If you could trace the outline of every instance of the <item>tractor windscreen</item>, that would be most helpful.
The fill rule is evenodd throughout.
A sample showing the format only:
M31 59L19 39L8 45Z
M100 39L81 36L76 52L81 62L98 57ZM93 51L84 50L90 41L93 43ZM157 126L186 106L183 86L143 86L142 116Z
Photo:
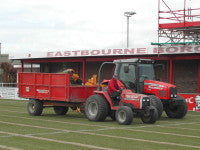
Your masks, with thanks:
M134 83L136 79L135 72L135 65L131 64L128 64L124 63L122 64L121 64L119 72L119 77L118 77L121 82L123 82L123 84L124 84L126 88L131 89L135 89L135 85Z
M153 64L139 64L139 77L144 79L155 80L155 75L154 68Z

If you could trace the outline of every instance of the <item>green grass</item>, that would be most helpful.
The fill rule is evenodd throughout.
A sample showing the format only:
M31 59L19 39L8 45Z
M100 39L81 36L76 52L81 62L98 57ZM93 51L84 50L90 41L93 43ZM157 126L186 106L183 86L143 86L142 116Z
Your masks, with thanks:
M189 112L184 119L173 119L167 118L164 112L161 119L154 124L143 124L140 118L134 118L133 123L127 126L118 125L117 123L109 118L107 118L105 122L92 122L87 120L84 115L71 110L64 116L57 116L54 112L52 108L45 108L41 116L31 116L27 114L26 105L27 101L5 100L0 100L0 149L15 149L40 150L60 149L58 150L67 149L82 149L109 149L134 150L132 149L141 150L150 149L154 150L161 149L185 150L192 149L200 149L200 112Z

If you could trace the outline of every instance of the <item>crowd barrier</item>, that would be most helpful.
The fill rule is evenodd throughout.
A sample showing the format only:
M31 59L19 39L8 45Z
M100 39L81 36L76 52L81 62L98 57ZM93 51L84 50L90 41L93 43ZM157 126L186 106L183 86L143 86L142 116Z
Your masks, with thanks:
M18 97L18 90L17 83L0 83L0 99L6 99L21 100L26 100L26 99Z
M186 101L188 105L188 110L193 111L200 111L200 94L199 93L197 94L185 93L181 93L178 95L182 96L185 100L186 98Z

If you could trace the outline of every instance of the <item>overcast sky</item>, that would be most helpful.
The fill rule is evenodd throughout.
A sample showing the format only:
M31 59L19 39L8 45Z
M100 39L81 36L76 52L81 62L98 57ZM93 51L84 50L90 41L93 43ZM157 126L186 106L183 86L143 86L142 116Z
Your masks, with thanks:
M157 42L157 22L158 0L0 0L0 42L2 45L2 53L8 53L12 55L18 55L21 53L29 53L36 52L74 50L114 48L126 48L126 18L123 13L126 11L134 11L138 13L130 18L130 47L149 47L151 42ZM182 9L184 0L164 0L173 8L174 3ZM188 0L189 2L194 1L194 3L199 4L198 0Z

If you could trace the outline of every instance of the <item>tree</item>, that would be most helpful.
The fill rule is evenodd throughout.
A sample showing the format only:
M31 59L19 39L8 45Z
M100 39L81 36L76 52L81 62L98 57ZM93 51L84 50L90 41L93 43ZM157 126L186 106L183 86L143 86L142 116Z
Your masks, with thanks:
M2 62L4 63L1 63L0 67L2 68L3 72L3 82L6 83L16 83L17 75L17 71L11 64L7 62Z

